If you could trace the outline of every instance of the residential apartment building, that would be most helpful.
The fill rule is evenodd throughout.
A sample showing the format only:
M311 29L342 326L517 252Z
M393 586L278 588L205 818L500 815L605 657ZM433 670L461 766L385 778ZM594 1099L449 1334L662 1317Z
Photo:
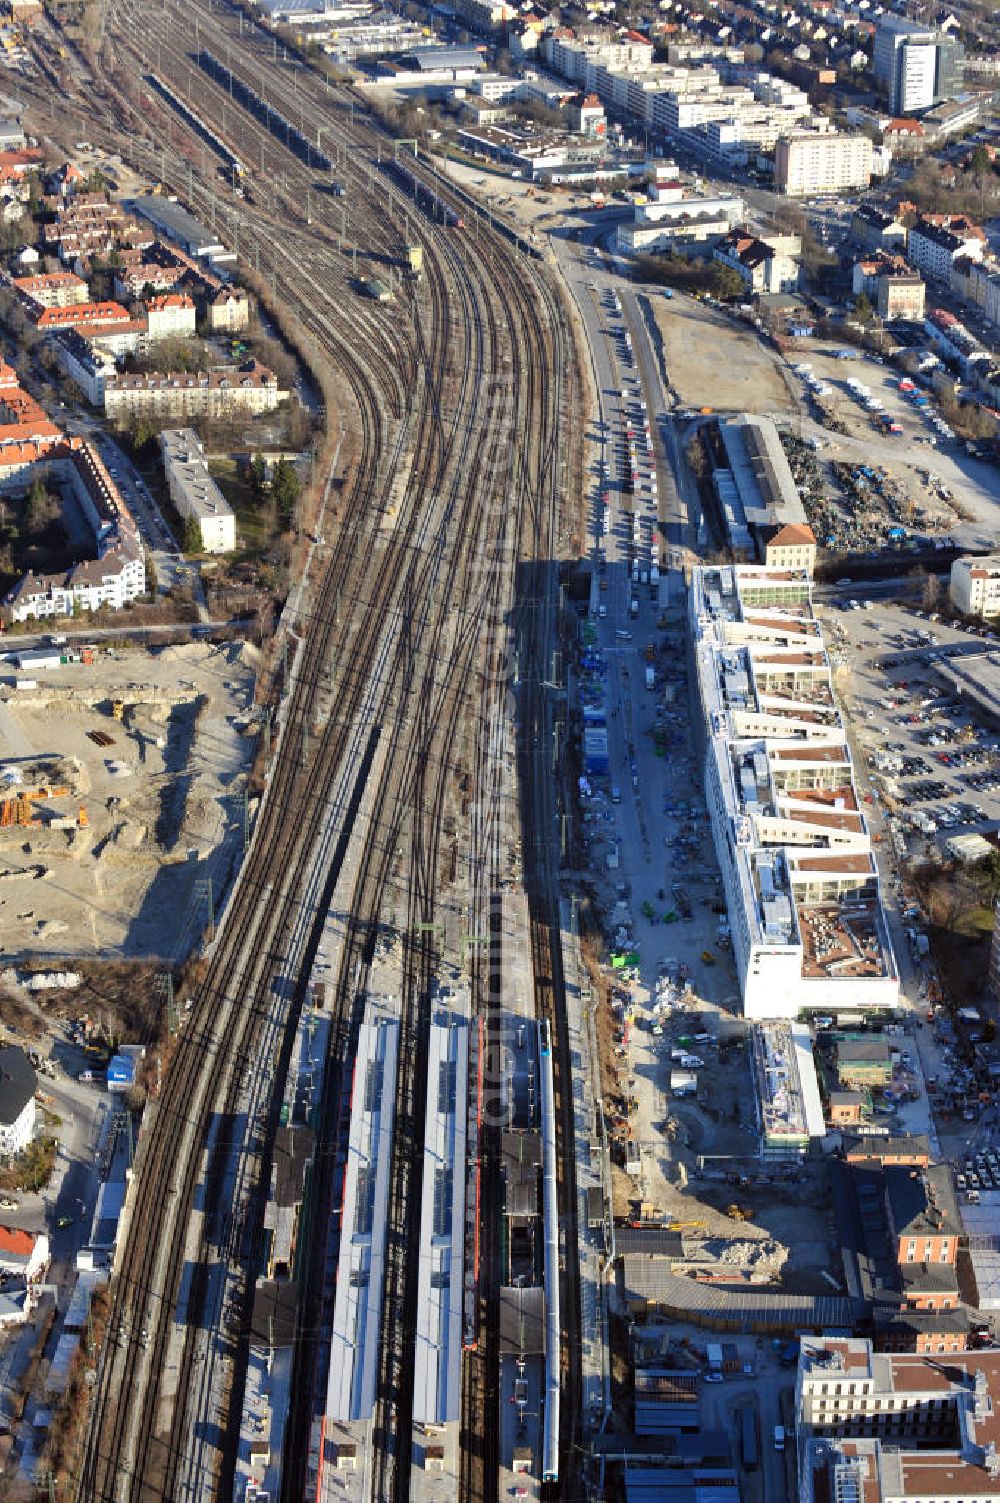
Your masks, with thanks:
M959 221L950 227L922 218L908 231L907 254L910 265L930 279L950 283L954 262L963 256L978 261L983 255L983 232L976 227Z
M108 376L105 383L104 401L105 413L121 427L140 417L155 419L188 418L197 416L226 417L238 412L253 414L274 410L289 394L279 389L277 379L272 371L252 360L237 368L224 367L192 373L178 372L166 374L128 374L117 372Z
M852 276L852 289L855 297L866 295L875 307L880 317L887 322L896 321L920 322L925 314L926 288L922 278L913 271L903 256L879 253L872 257L855 263Z
M775 235L755 236L744 228L734 230L713 248L713 259L733 269L740 275L748 296L792 292L798 287L799 273L798 257L801 253L801 238L796 235Z
M149 249L155 240L148 228L142 226L118 204L108 204L101 195L75 195L68 203L56 206L55 218L42 226L42 241L45 249L59 256L64 263L73 264L78 257L109 256L111 252L128 248Z
M234 551L236 545L235 518L232 510L209 471L203 448L197 434L190 428L164 430L160 435L160 447L170 498L179 514L185 518L194 517L199 525L202 552L223 553Z
M867 823L855 786L851 758L834 693L822 632L811 608L811 577L806 570L729 565L694 569L689 604L704 737L706 797L728 910L735 963L745 1015L755 1019L895 1007L900 983L880 899L878 874Z
M833 131L796 133L777 141L775 149L775 187L792 198L869 187L872 173L873 147L870 139L863 135L847 135Z
M57 272L13 278L12 285L22 298L41 308L63 308L88 303L90 299L87 281L71 272Z
M547 61L562 76L573 79L589 90L593 89L595 76L598 69L648 68L652 62L654 43L637 33L629 33L621 39L606 36L578 39L565 30L554 30L544 38L542 48Z
M109 375L117 369L114 354L84 337L74 329L59 332L52 340L51 345L59 369L79 386L87 401L94 407L103 406L105 383Z
M29 468L29 472L50 476L69 486L95 539L96 557L79 562L68 571L45 575L30 573L24 576L4 598L3 609L9 620L18 621L65 616L106 607L121 609L146 591L145 556L137 526L95 447L75 437L54 445Z
M250 304L247 292L242 288L227 286L219 289L208 301L206 310L209 328L212 332L240 333L248 328L250 316Z
M799 1473L797 1495L801 1503L854 1499L874 1503L993 1503L1000 1494L1000 1352L992 1350L949 1355L946 1362L926 1354L878 1354L866 1338L805 1336L801 1340L795 1399Z
M133 321L128 311L120 304L112 301L100 302L87 302L58 306L38 307L34 314L36 326L40 333L48 334L67 329L78 329L84 327L97 330L108 331L132 325Z
M186 336L194 334L196 329L196 311L194 301L185 294L174 292L154 295L147 300L145 307L146 328L149 339L155 339L177 335Z
M926 298L926 287L921 277L915 273L887 272L877 277L875 305L879 315L885 322L920 322L924 317Z
M657 134L667 135L693 150L734 166L744 165L762 151L773 151L776 141L805 122L819 128L823 122L813 116L807 95L793 84L762 71L752 72L739 84L724 82L717 68L706 63L692 67L652 63L652 43L632 32L625 39L597 38L579 40L564 31L554 31L545 38L542 47L551 68L600 98L607 106L632 117Z
M0 1157L7 1157L20 1152L27 1147L34 1133L36 1074L23 1049L14 1045L0 1046Z
M850 232L852 241L865 251L905 252L907 243L907 227L898 214L884 212L873 205L863 204L852 213Z
M971 303L981 310L984 319L989 323L1000 326L1000 264L995 259L983 260L968 258L957 258L953 264L951 280L951 290L954 294Z
M983 619L1000 616L1000 555L955 559L950 571L949 596L954 608L967 616Z

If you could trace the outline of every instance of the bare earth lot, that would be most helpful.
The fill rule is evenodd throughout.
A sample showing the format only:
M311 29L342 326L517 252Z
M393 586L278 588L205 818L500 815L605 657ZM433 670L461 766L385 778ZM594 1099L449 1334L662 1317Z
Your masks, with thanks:
M745 326L728 317L719 316L703 304L679 295L669 302L659 293L651 293L650 300L663 341L667 370L681 406L734 409L763 414L788 414L793 404L780 357Z
M254 743L245 720L253 691L254 649L240 643L216 647L208 643L100 656L92 667L75 664L34 672L35 689L15 690L12 666L0 667L0 773L8 782L3 795L43 787L66 792L31 801L32 826L5 823L0 830L0 953L2 957L116 955L173 957L183 953L207 916L209 879L217 901L242 842L242 797ZM114 719L110 710L115 699L124 703L123 720ZM111 744L98 745L88 733L111 738Z

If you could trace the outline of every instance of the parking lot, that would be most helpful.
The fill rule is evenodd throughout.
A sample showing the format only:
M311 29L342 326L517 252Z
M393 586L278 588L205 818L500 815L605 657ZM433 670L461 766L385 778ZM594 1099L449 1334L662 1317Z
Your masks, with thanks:
M997 645L993 640L929 617L936 614L882 602L863 609L846 595L829 613L826 625L835 654L840 660L838 680L854 723L871 782L870 804L881 803L897 854L927 853L929 843L952 834L991 831L1000 823L1000 736L949 686L940 669L956 657Z

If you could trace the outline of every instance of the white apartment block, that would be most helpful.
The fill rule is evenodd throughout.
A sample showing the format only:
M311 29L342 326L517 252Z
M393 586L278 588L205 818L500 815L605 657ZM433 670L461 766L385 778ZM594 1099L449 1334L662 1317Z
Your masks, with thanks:
M777 142L775 150L775 187L792 198L869 187L872 171L873 149L871 140L865 135L845 135L838 132L797 132Z
M937 225L919 222L909 230L907 245L907 257L911 267L929 278L950 283L953 265L958 258L967 257L976 261L981 260L983 251L982 241L976 236L953 231Z
M816 125L806 93L796 86L763 72L753 75L745 85L725 84L716 68L706 64L690 68L667 64L651 64L652 46L635 39L620 42L568 39L550 34L542 44L548 62L554 70L598 95L607 106L628 114L657 132L681 139L691 147L735 165L742 164L759 151L772 151L778 139L804 122Z
M114 356L73 330L62 332L53 338L50 344L60 370L78 385L91 405L97 407L103 406L106 378L117 369Z
M899 980L880 899L878 874L868 827L855 787L850 753L835 696L822 632L811 608L811 577L806 570L729 565L694 569L689 604L706 746L706 798L727 901L734 957L747 1018L797 1017L800 1013L891 1008L898 1004Z
M986 321L993 324L1000 324L1000 264L995 261L975 262L963 268L963 274L960 280L954 266L951 281L951 290L980 308Z
M194 517L199 525L202 551L218 554L234 551L236 545L234 513L209 472L203 448L197 434L190 428L164 430L160 436L160 446L170 498L181 517Z
M965 615L980 618L989 618L1000 616L1000 555L957 559L953 562L950 575L949 596L954 607Z
M630 67L649 68L652 62L654 47L652 43L636 38L621 40L601 37L585 39L569 38L550 33L544 40L543 47L547 60L557 72L582 84L588 90L596 91L593 79L598 68L626 69Z
M68 616L105 607L121 609L146 592L145 556L138 528L95 446L77 439L32 466L32 473L54 474L71 488L96 542L96 556L79 562L64 572L42 575L30 572L21 578L4 599L4 609L12 621Z
M194 335L196 328L196 311L194 301L185 294L167 293L151 297L146 303L146 317L148 338L155 339L177 335L185 336Z
M35 1106L34 1093L37 1083L35 1073L24 1051L17 1045L0 1046L0 1158L21 1152L29 1143L34 1133L35 1121Z

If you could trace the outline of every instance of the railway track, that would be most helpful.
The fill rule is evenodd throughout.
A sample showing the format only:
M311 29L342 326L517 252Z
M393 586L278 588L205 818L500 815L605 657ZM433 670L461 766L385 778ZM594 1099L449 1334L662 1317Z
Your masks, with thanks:
M365 203L373 175L350 159L384 140L360 112L317 87L308 104L341 133L358 235L382 254L399 254L401 225L424 245L428 293L405 297L406 318L390 321L350 298L346 262L336 249L336 225L305 225L306 168L233 112L221 126L220 101L207 79L191 102L246 159L283 174L282 202L241 222L249 245L270 253L274 279L351 385L361 439L359 465L345 493L339 534L311 614L286 715L285 754L275 761L257 832L141 1153L130 1227L113 1287L112 1346L102 1362L78 1491L82 1498L180 1497L180 1486L225 1484L232 1471L232 1446L191 1463L190 1432L211 1369L229 1396L230 1420L239 1419L241 1322L222 1359L200 1363L191 1335L180 1343L172 1319L186 1261L197 1270L186 1292L188 1314L217 1319L209 1270L221 1243L232 1257L253 1244L251 1206L241 1235L192 1210L197 1185L218 1183L223 1145L205 1157L214 1119L245 1099L243 1069L287 1050L300 998L278 1006L272 990L296 926L318 852L308 833L332 796L343 812L363 793L372 737L396 737L389 774L373 798L372 827L379 831L359 866L338 986L332 1084L343 1061L355 994L367 975L375 929L395 902L397 840L408 834L403 991L404 1060L418 1057L427 1022L427 995L442 957L432 939L415 932L440 914L442 841L456 773L456 751L473 713L492 735L503 720L509 688L504 610L515 597L524 559L553 557L560 490L559 397L568 356L555 298L484 227L474 261L459 243L419 220L383 182L379 203ZM376 1432L377 1497L406 1497L409 1411L400 1353L414 1320L415 1270L411 1241L422 1129L420 1071L400 1070L400 1128L393 1163L393 1222L386 1314L397 1344L386 1342ZM492 741L472 736L471 922L487 926L502 864L504 777ZM187 61L171 44L172 12L144 12L141 37L124 8L105 33L120 59L151 63L178 88ZM376 462L414 387L413 467L395 525L383 527L386 478ZM513 505L501 528L493 508L503 504L482 464L470 473L458 448L465 433L487 444L502 393L511 442L501 461ZM469 1497L495 1495L495 1424L464 1427ZM268 1122L275 1072L265 1070L256 1084L254 1123L244 1158L249 1183L266 1184ZM330 662L337 664L337 711L304 767L296 752L327 684ZM214 193L174 159L171 170L202 212ZM316 1341L297 1378L299 1396L315 1406ZM342 861L309 900L317 923ZM166 168L162 145L139 143L135 155ZM219 17L199 13L204 36L225 37ZM318 298L341 289L345 302L334 318ZM487 989L486 963L473 956L476 992ZM273 97L287 110L289 86L281 79ZM283 214L302 230L292 248ZM127 120L133 107L123 95L115 106Z

